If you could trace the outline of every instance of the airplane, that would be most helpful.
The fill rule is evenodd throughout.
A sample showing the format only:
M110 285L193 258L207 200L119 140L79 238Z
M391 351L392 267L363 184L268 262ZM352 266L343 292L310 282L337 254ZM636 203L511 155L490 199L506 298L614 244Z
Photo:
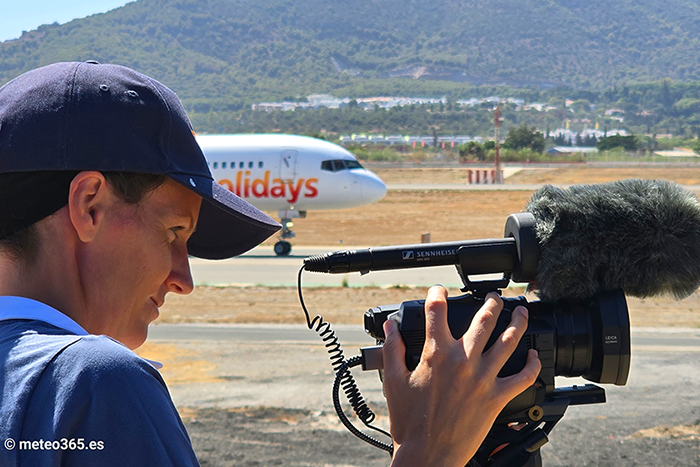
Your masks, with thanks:
M297 235L291 230L293 218L305 218L308 210L326 210L357 207L377 202L385 196L387 190L383 181L373 172L364 168L350 152L336 144L320 139L296 135L278 134L244 134L210 135L201 134L196 137L216 181L259 209L266 211L277 211L282 227L274 251L277 256L288 256L293 246L288 240Z

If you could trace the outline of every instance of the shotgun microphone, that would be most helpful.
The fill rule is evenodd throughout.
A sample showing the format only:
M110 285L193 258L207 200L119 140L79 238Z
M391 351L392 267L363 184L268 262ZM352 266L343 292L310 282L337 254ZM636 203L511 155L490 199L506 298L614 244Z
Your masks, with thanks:
M604 184L578 185L565 189L546 186L534 193L526 208L535 218L535 233L541 247L537 278L533 286L542 300L589 297L601 290L623 289L628 296L647 297L667 294L681 300L693 293L700 285L700 205L695 195L677 184L666 180L649 180L629 179Z

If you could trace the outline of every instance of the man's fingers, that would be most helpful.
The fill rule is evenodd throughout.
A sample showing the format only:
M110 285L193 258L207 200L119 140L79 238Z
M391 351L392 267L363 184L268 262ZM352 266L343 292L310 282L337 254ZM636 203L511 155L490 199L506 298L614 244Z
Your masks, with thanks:
M398 323L391 319L384 322L383 328L386 338L383 347L382 352L384 367L385 379L389 379L394 375L401 377L406 376L409 372L406 366L405 359L406 349L400 333L398 329Z
M487 294L484 304L475 315L468 329L463 338L466 351L468 358L482 353L491 334L495 328L498 318L503 306L503 302L498 294L492 292Z
M508 326L499 337L494 344L484 355L485 361L494 369L496 374L505 364L515 350L520 340L527 329L528 321L528 310L522 306L518 306L513 311L511 315L511 320Z
M454 340L449 329L447 317L447 290L439 284L429 289L425 303L426 340L434 340L440 342L450 341Z
M529 387L534 384L541 370L541 363L538 357L536 349L529 349L526 364L519 373L503 378L498 378L498 391L503 394L504 400L509 401Z

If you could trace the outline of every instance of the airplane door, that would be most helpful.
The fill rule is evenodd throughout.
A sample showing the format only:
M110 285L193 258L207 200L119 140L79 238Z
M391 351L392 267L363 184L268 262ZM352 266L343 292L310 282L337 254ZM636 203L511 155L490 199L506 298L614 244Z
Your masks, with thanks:
M296 166L298 150L289 149L283 151L281 155L280 166L280 171L279 178L283 180L296 180Z

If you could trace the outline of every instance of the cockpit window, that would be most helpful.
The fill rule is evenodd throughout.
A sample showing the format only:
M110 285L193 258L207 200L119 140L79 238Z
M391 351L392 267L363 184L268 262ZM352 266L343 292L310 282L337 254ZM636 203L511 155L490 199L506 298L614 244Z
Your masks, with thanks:
M336 172L344 170L363 168L361 164L356 160L338 159L340 160L330 160L322 161L321 165L321 169L327 171Z

